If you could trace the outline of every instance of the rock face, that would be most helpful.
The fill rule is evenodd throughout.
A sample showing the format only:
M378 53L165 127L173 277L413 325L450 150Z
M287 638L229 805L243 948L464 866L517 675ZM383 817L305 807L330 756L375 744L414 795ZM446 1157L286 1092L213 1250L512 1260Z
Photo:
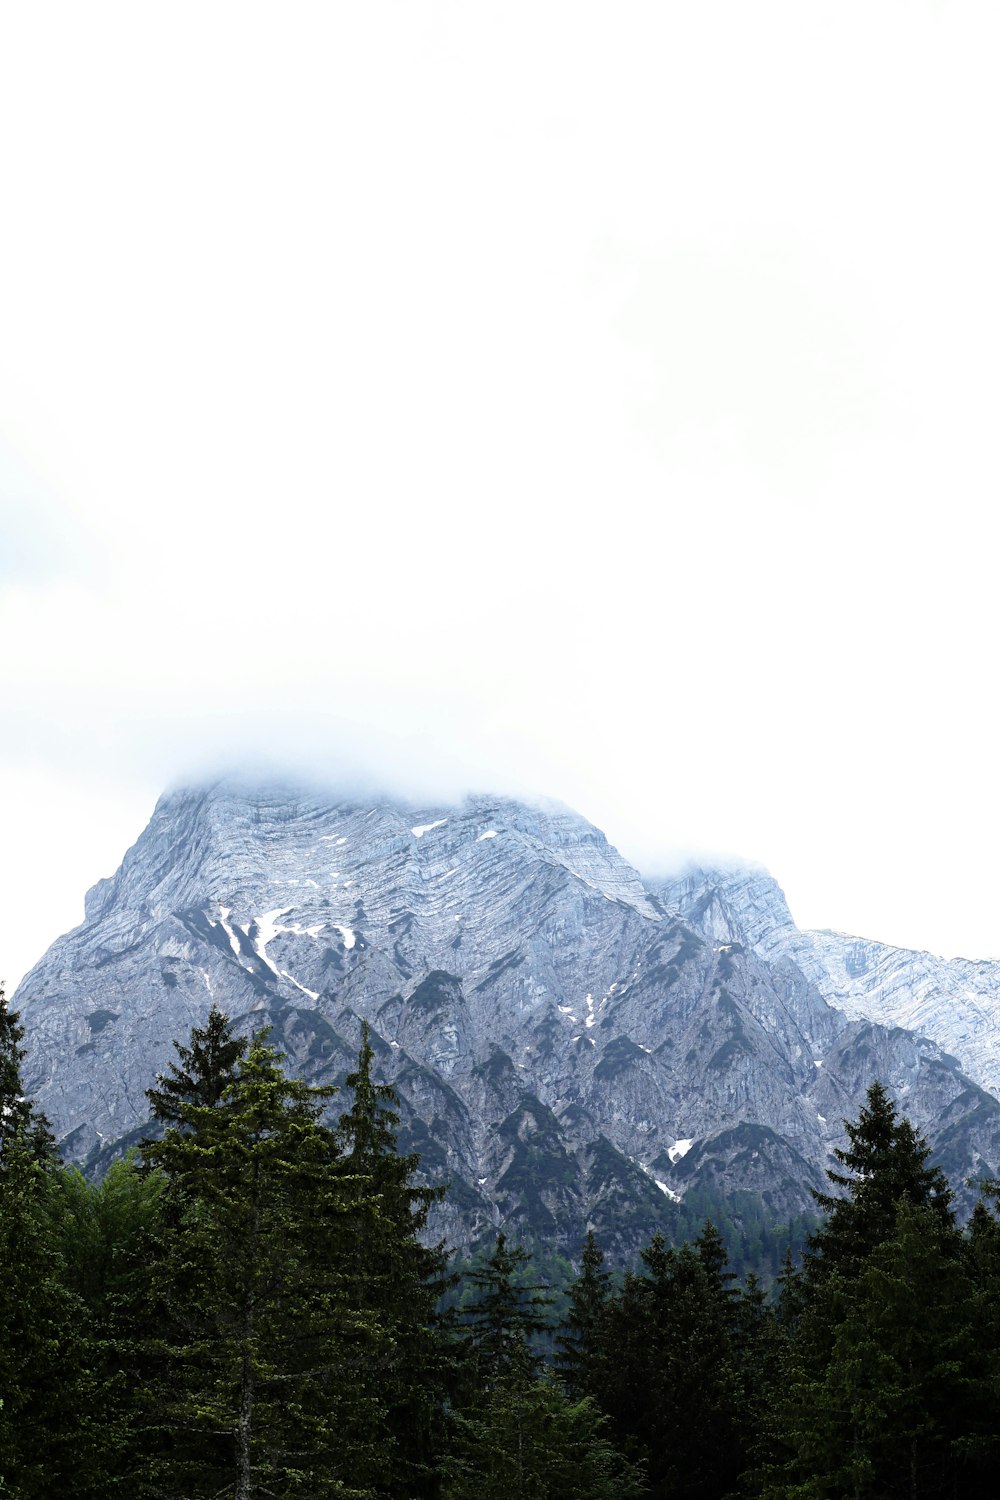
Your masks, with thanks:
M872 1020L889 1027L902 1027L929 1037L958 1058L964 1071L995 1096L1000 1097L1000 960L947 959L833 931L799 931L794 924L779 886L759 867L730 870L692 870L679 880L660 885L660 896L699 921L708 921L720 933L744 941L769 962L790 959L832 1004L854 1019Z
M223 783L165 795L116 875L88 893L85 923L56 942L16 992L30 1045L26 1080L74 1159L92 1159L145 1125L145 1089L215 1000L248 1030L268 1022L296 1072L313 1082L340 1081L356 1056L361 1016L369 1019L381 1071L401 1093L405 1144L421 1152L427 1177L452 1184L435 1229L464 1246L503 1223L575 1250L588 1223L619 1253L632 1253L695 1183L758 1193L776 1219L811 1207L809 1193L874 1076L882 1077L933 1141L953 1181L1000 1166L1000 1107L932 1039L837 1010L821 994L825 974L809 934L796 934L778 887L759 871L696 872L671 883L645 883L596 828L567 810L476 796L455 807L414 808L388 801L340 801L304 788Z

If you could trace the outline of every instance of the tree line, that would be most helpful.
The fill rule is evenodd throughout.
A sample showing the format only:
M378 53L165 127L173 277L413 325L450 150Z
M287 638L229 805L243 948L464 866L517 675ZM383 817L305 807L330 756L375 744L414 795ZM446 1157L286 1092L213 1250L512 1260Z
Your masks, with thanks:
M151 1136L96 1184L60 1163L48 1124L22 1092L23 1028L0 992L0 1496L7 1500L97 1500L123 1493L138 1500L312 1500L802 1500L994 1496L1000 1424L1000 1184L987 1181L968 1226L958 1227L947 1180L930 1164L928 1147L877 1082L847 1133L815 1233L766 1292L751 1273L737 1283L720 1233L707 1221L694 1240L674 1247L656 1234L630 1272L613 1275L591 1233L554 1325L552 1289L532 1274L531 1255L503 1235L468 1267L460 1296L444 1245L425 1244L429 1211L444 1190L417 1183L418 1158L397 1149L397 1097L376 1079L366 1026L343 1113L331 1120L332 1091L289 1078L266 1030L244 1039L215 1007L150 1090Z

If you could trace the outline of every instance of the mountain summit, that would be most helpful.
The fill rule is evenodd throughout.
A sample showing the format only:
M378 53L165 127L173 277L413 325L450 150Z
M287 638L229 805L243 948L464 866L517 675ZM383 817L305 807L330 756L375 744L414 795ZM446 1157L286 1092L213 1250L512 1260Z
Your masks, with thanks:
M380 1070L402 1096L405 1145L421 1152L427 1175L452 1184L437 1229L466 1246L499 1224L530 1230L574 1249L589 1223L625 1253L662 1221L694 1184L758 1194L776 1219L806 1209L846 1117L856 1116L872 1077L884 1080L931 1139L953 1181L1000 1166L1000 1104L931 1039L828 1004L777 885L762 870L691 871L674 881L645 882L592 825L564 807L474 795L458 805L414 807L392 800L340 800L302 787L225 782L166 794L116 874L87 893L85 922L53 945L16 992L29 1037L28 1086L57 1129L69 1156L93 1162L142 1130L147 1118L144 1091L214 1001L249 1029L268 1023L294 1070L311 1081L339 1081L354 1062L362 1016L369 1021Z

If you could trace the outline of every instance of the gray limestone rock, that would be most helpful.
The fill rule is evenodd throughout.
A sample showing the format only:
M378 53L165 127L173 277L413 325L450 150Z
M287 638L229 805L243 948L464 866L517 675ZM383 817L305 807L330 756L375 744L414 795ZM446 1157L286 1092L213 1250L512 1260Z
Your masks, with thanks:
M965 1073L995 1096L1000 1097L1000 959L947 959L833 931L801 931L795 927L782 892L767 872L755 866L724 870L695 868L679 879L657 886L661 899L721 935L740 939L774 966L782 960L789 962L835 1007L852 1018L921 1033L958 1058Z
M101 1160L147 1120L144 1091L215 1000L247 1030L269 1023L295 1071L312 1082L340 1081L351 1068L363 1016L373 1028L379 1068L401 1094L404 1145L420 1152L426 1176L451 1184L434 1229L465 1246L505 1223L574 1250L589 1223L620 1253L631 1253L695 1183L759 1193L778 1218L808 1209L829 1156L875 1075L888 1083L955 1172L1000 1166L1000 1107L931 1039L830 1005L812 934L797 934L778 887L760 871L694 871L674 882L646 883L590 823L566 810L476 795L457 806L415 808L390 800L341 800L310 788L224 782L165 795L117 873L88 893L85 923L53 944L17 990L30 1048L25 1080L75 1160Z

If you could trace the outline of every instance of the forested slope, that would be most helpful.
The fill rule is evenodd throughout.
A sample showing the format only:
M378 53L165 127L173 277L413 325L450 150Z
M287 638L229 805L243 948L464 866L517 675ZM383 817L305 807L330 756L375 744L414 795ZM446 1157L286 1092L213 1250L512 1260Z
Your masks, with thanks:
M735 1281L724 1241L710 1222L678 1247L655 1234L625 1277L611 1275L592 1232L580 1247L577 1273L558 1298L503 1230L455 1286L446 1247L428 1247L421 1238L440 1189L416 1184L417 1159L398 1150L394 1089L377 1080L367 1032L342 1100L289 1076L265 1029L247 1040L214 1008L149 1091L156 1136L94 1183L58 1162L50 1131L22 1090L23 1033L17 1017L0 998L0 1496L91 1500L124 1492L141 1500L337 1496L363 1500L672 1500L993 1496L1000 1425L1000 1236L995 1183L986 1183L967 1229L956 1226L950 1188L920 1135L874 1082L816 1208L825 1215L797 1265L790 1256L768 1297L754 1276Z

